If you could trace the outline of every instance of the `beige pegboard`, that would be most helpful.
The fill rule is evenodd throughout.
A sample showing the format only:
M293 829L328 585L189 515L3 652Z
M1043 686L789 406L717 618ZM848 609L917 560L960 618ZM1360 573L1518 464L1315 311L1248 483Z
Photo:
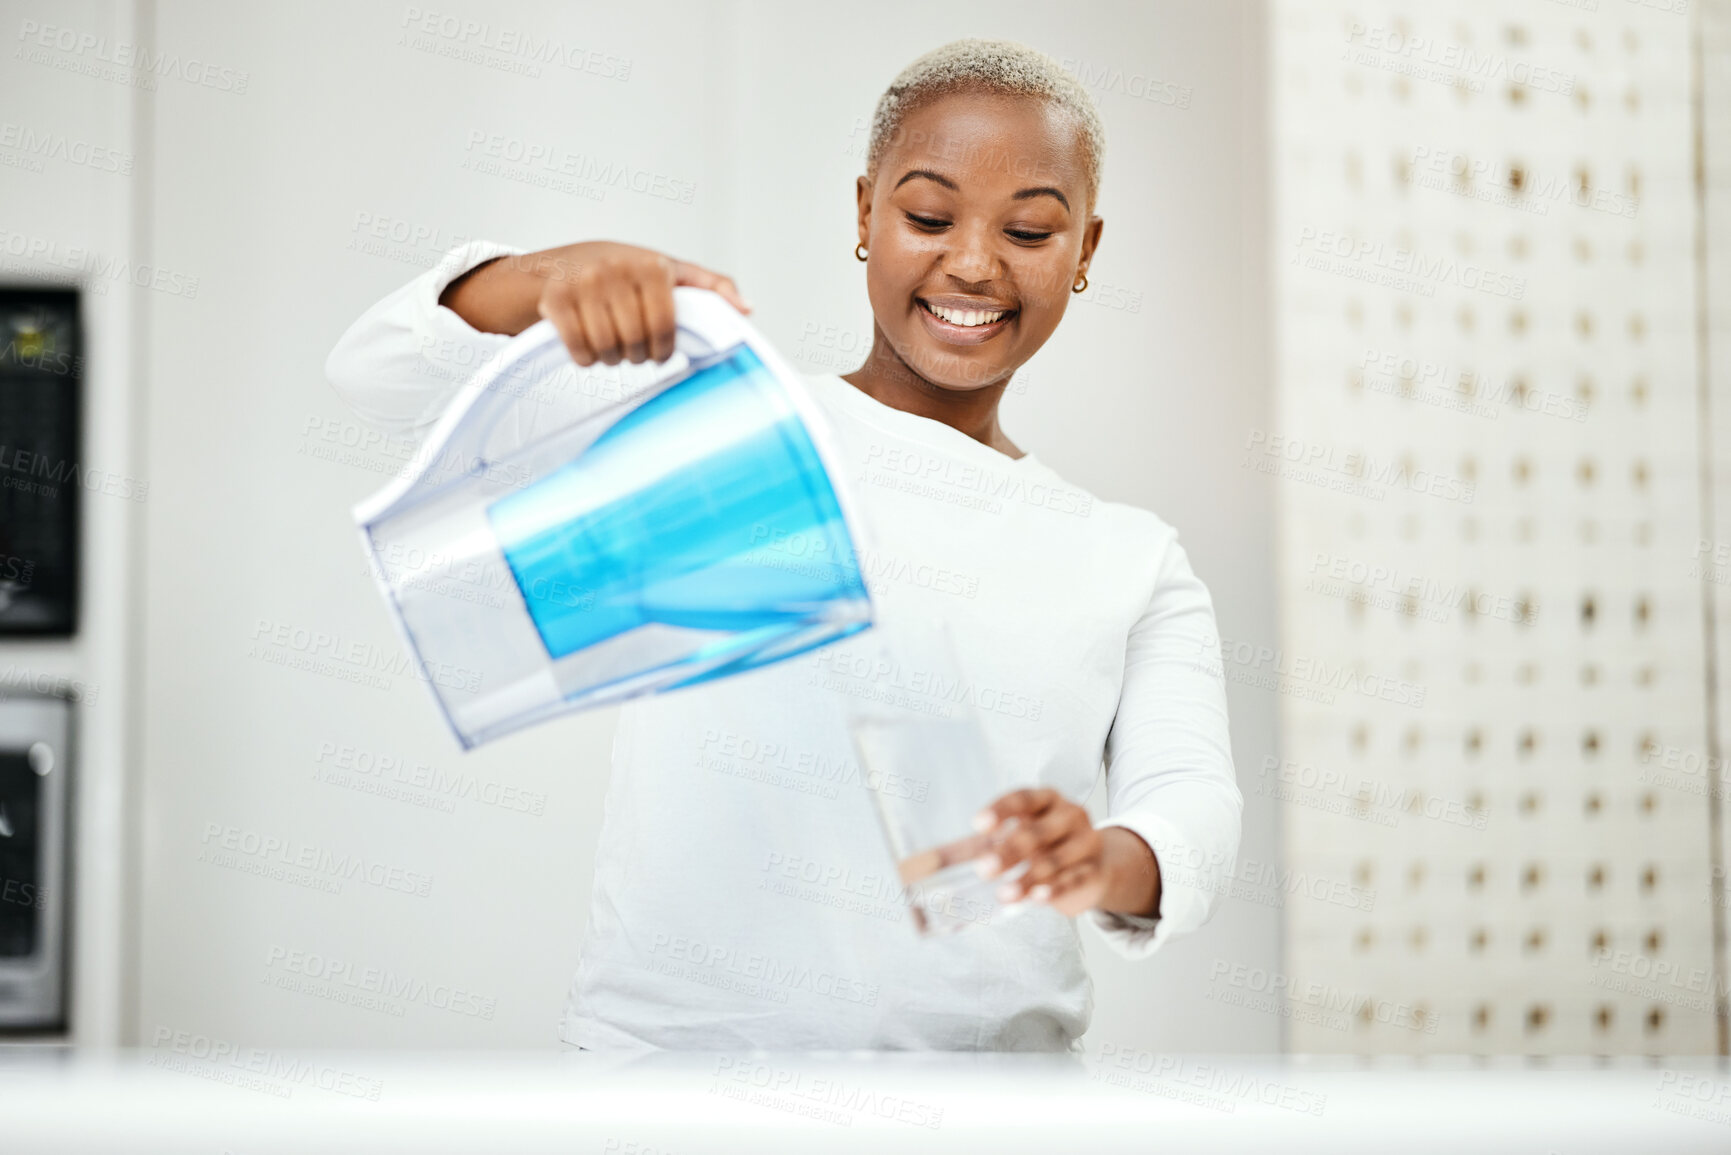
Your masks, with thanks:
M1701 531L1690 83L1692 19L1635 4L1278 2L1273 7L1278 425L1254 443L1280 474L1283 653L1328 668L1380 670L1424 689L1420 704L1377 696L1283 693L1284 761L1298 767L1282 794L1288 865L1376 888L1372 910L1305 902L1286 907L1288 970L1330 980L1356 1011L1350 1031L1291 1015L1288 1045L1299 1052L1710 1053L1718 1044L1707 792L1662 765L1706 748L1702 583L1687 564Z
M1731 805L1731 774L1726 771L1725 745L1731 737L1731 565L1731 307L1731 156L1731 0L1706 0L1699 15L1699 57L1697 103L1700 115L1701 244L1699 281L1703 289L1700 341L1707 353L1702 369L1702 391L1709 411L1701 425L1701 438L1710 448L1709 476L1703 490L1708 502L1704 524L1708 526L1690 554L1690 573L1700 579L1714 629L1710 666L1714 714L1707 749L1690 752L1666 749L1658 769L1667 780L1680 782L1699 792L1719 792L1718 852L1707 896L1720 913L1718 949L1722 960L1727 956L1726 924L1731 918ZM1721 1050L1731 1050L1731 1021L1721 1018Z

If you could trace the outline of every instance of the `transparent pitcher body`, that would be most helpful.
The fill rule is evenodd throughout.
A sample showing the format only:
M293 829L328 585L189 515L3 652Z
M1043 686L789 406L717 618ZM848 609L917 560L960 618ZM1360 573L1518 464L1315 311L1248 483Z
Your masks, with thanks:
M799 379L733 309L708 290L677 289L681 351L642 380L631 398L567 419L536 408L525 434L525 411L580 377L548 322L526 331L448 413L417 457L418 468L356 513L369 556L407 642L459 741L467 748L561 713L697 683L778 661L864 629L872 622L872 603L858 566L861 526L840 486L824 420ZM784 543L795 535L815 535L842 545L824 558L791 565Z

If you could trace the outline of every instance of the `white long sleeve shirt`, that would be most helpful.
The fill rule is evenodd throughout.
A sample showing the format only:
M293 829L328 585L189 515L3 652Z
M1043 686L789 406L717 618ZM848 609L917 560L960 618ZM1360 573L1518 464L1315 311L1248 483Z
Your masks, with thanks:
M739 676L626 703L620 710L588 925L559 1034L589 1049L1079 1049L1093 1005L1075 921L1043 907L937 938L915 933L868 793L845 727L846 699L882 689L856 657L859 636ZM1170 527L1149 511L1097 499L1029 454L1015 460L942 423L885 406L832 374L807 377L831 420L855 497L875 536L862 561L867 580L942 616L979 688L970 701L992 754L1079 803L1091 793L1104 759L1109 823L1133 830L1154 850L1163 878L1158 918L1086 913L1116 952L1137 959L1206 922L1236 859L1241 825L1212 602ZM340 338L325 367L332 384L359 414L380 429L413 435L431 426L464 379L510 339L476 331L437 300L452 279L488 258L522 250L474 241L372 307Z

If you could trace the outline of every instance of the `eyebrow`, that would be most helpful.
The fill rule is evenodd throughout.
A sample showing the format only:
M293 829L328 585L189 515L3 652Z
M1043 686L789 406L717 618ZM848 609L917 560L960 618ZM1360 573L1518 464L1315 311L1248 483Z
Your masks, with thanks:
M953 191L960 191L959 187L953 180L933 170L915 169L904 174L897 182L894 188L898 188L915 177L925 177ZM1068 200L1059 189L1049 186L1041 186L1021 189L1012 194L1012 199L1024 200L1044 195L1055 197L1068 211L1071 207Z

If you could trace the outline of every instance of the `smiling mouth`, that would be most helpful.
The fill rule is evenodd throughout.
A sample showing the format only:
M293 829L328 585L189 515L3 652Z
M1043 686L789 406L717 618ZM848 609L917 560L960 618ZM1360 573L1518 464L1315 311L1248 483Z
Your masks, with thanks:
M916 301L922 310L948 324L963 328L985 328L1018 315L1016 309L991 310L959 309L936 306L916 296Z

